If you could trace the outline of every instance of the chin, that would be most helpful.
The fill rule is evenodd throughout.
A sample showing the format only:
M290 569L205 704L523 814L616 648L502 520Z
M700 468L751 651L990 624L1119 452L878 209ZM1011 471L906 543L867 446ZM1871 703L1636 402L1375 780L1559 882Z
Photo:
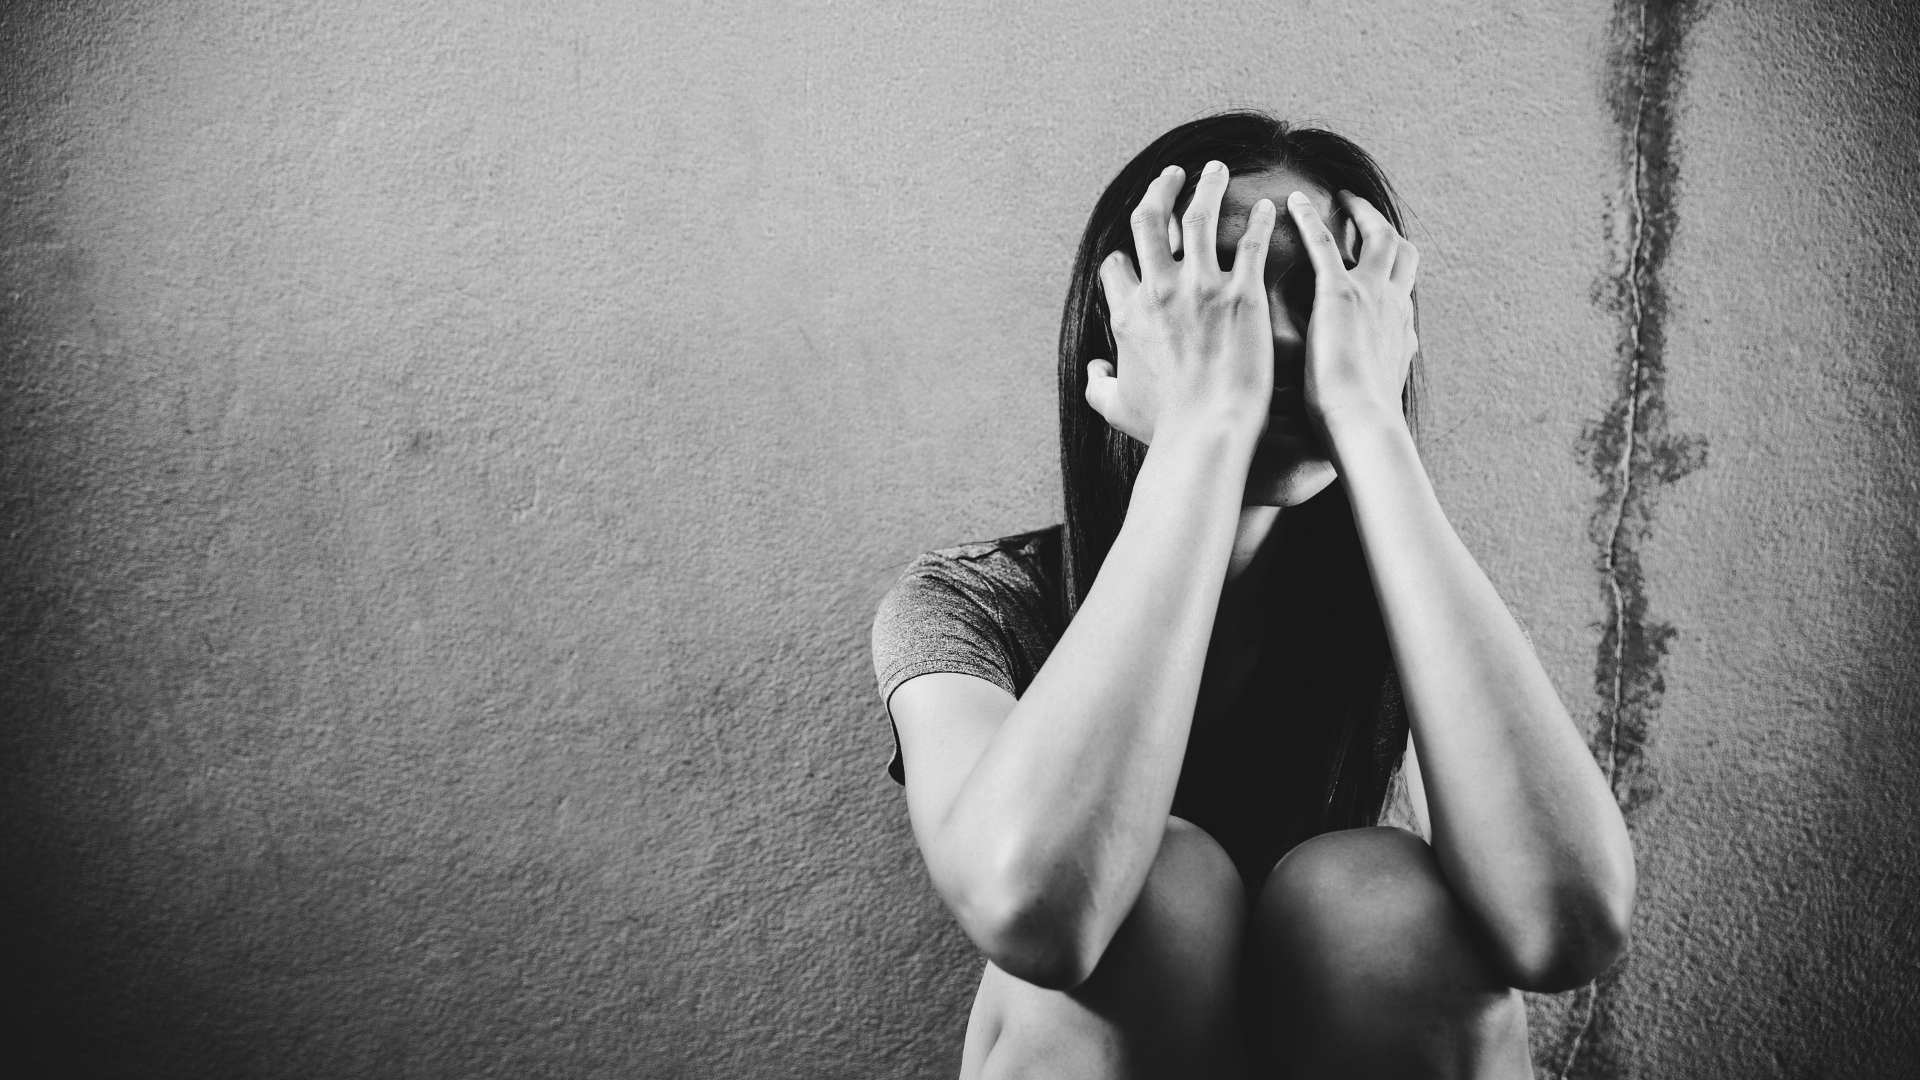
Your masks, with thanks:
M1263 440L1257 449L1250 467L1243 505L1289 507L1301 505L1328 488L1338 477L1333 464L1316 445L1307 447L1294 438L1277 441Z

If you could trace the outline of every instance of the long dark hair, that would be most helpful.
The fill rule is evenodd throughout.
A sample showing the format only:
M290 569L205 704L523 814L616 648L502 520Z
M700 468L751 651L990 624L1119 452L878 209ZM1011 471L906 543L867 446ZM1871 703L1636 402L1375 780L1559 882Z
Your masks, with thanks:
M1095 205L1076 255L1060 331L1058 381L1065 522L1062 539L1062 614L1069 620L1083 601L1121 526L1147 447L1108 425L1085 401L1087 363L1097 357L1113 358L1097 268L1110 251L1123 250L1138 263L1129 217L1151 182L1167 165L1180 165L1188 177L1176 206L1184 207L1207 160L1221 160L1233 174L1287 169L1333 190L1346 189L1369 200L1404 234L1402 211L1387 177L1370 155L1346 138L1325 130L1293 126L1260 112L1239 109L1181 124L1152 142L1121 169ZM1288 702L1328 718L1323 747L1294 746L1325 765L1313 771L1327 781L1321 822L1300 822L1307 833L1373 822L1407 736L1403 710L1379 707L1392 662L1346 494L1338 482L1315 498L1283 512L1283 558L1274 575L1268 640L1274 654L1288 656ZM1401 403L1411 422L1415 408L1412 375ZM1279 228L1291 228L1283 213Z

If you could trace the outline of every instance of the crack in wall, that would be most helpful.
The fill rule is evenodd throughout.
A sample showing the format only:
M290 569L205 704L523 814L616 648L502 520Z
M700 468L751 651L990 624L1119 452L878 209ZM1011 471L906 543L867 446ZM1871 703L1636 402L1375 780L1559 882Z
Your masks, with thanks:
M1608 750L1604 772L1612 788L1619 771L1619 723L1624 700L1626 609L1620 573L1628 511L1634 497L1634 455L1640 444L1637 430L1646 357L1643 337L1645 298L1641 273L1646 264L1647 231L1646 222L1644 131L1648 68L1647 3L1641 3L1637 36L1640 93L1635 96L1635 113L1629 136L1632 147L1628 192L1629 216L1633 236L1626 277L1628 376L1624 403L1627 411L1622 426L1625 434L1614 478L1619 490L1603 561L1603 578L1609 591L1613 617L1612 683L1606 729Z
M1656 792L1643 752L1665 688L1662 665L1675 629L1650 619L1638 545L1650 533L1656 490L1706 464L1705 440L1669 434L1664 392L1667 296L1662 275L1676 220L1677 158L1673 139L1674 103L1682 76L1681 55L1686 33L1704 5L1696 0L1616 0L1608 101L1625 146L1624 205L1609 216L1608 233L1625 251L1621 272L1607 280L1599 300L1621 315L1621 393L1605 416L1582 433L1581 446L1604 490L1590 532L1600 552L1599 567L1607 616L1596 659L1595 690L1602 701L1592 748L1623 814L1630 815ZM1604 993L1618 980L1619 966L1583 989L1557 1078L1617 1076L1617 1056L1612 1047ZM1626 239L1614 223L1624 214Z

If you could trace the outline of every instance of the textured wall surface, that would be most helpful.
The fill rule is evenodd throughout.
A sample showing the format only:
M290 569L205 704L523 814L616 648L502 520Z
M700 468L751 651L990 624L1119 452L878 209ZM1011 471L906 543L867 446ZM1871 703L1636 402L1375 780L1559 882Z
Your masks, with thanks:
M1643 882L1633 952L1591 990L1531 1001L1542 1077L1907 1076L1920 1058L1920 676L1920 284L1920 22L1906 4L1493 2L1090 4L611 3L69 2L8 5L0 19L0 855L0 941L12 991L10 1053L46 1076L938 1077L952 1075L978 963L928 889L884 763L890 744L865 653L872 604L916 551L1056 520L1051 352L1072 244L1098 190L1139 144L1174 123L1234 103L1328 123L1376 151L1414 209L1429 364L1427 458L1454 521L1527 626L1629 811Z

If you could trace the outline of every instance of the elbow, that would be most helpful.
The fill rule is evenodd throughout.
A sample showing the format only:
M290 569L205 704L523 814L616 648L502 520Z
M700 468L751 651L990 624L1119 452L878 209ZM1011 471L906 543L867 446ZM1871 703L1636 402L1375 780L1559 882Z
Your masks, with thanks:
M1626 889L1603 894L1582 889L1581 895L1559 898L1544 916L1529 920L1527 930L1503 935L1497 958L1510 985L1528 992L1557 993L1575 989L1595 980L1623 956L1629 944L1633 904L1631 885Z
M991 962L1006 973L1043 989L1074 990L1089 978L1105 948L1090 928L1091 920L1078 914L1080 907L1047 890L1015 887L981 889L967 904L954 905L963 929Z
M1096 951L1083 946L1071 929L1054 925L1054 921L1031 912L1014 914L974 938L994 965L1014 977L1044 989L1066 991L1076 989L1089 978L1099 959Z

